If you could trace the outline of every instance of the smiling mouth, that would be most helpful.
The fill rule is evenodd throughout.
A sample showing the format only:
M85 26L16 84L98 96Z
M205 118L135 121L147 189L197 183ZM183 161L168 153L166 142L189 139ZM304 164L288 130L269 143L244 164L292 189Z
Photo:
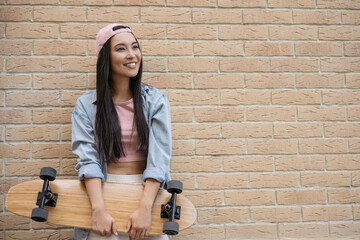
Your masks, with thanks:
M124 64L125 66L134 67L136 66L136 63L134 62L132 63Z

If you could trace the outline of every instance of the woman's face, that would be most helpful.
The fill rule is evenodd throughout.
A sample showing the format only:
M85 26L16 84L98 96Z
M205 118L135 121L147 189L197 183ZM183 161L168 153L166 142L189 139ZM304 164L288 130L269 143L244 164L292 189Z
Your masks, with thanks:
M118 33L112 37L111 42L110 59L111 65L111 69L113 76L129 77L128 78L136 76L139 70L142 55L141 54L139 46L134 36L130 33Z

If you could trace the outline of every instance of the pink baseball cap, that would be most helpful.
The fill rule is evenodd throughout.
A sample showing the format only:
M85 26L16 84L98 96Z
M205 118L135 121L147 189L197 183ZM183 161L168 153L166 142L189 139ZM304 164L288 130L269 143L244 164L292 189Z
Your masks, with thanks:
M126 32L132 33L133 35L133 32L129 27L121 25L122 24L113 23L115 24L110 24L99 30L99 32L97 33L95 45L95 50L96 56L98 56L104 44L113 36L119 33Z

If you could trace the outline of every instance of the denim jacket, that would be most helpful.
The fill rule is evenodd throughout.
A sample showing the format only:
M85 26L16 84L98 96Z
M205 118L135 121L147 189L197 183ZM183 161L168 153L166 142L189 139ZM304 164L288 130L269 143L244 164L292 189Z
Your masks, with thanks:
M143 100L143 109L146 121L149 128L149 137L147 161L146 168L143 174L143 180L150 178L154 179L161 183L161 187L165 188L167 183L170 179L170 175L169 168L171 155L172 145L170 110L168 99L162 92L155 88L143 84L141 88L141 93ZM79 174L80 181L84 181L85 178L100 178L105 182L107 177L107 167L105 162L100 162L96 146L95 138L96 96L96 91L94 90L79 97L75 106L72 116L72 150L78 157L75 169ZM73 239L80 240L86 240L89 230L74 228Z

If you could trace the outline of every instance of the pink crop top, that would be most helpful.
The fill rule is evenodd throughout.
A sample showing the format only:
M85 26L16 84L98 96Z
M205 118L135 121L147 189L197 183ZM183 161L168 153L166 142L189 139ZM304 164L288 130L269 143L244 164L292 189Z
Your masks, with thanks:
M141 161L146 160L146 154L136 151L138 139L137 141L137 131L135 126L133 129L134 113L134 108L133 99L128 100L128 101L120 103L114 103L118 116L121 128L122 140L123 147L125 152L125 156L117 159L118 162L126 162Z

